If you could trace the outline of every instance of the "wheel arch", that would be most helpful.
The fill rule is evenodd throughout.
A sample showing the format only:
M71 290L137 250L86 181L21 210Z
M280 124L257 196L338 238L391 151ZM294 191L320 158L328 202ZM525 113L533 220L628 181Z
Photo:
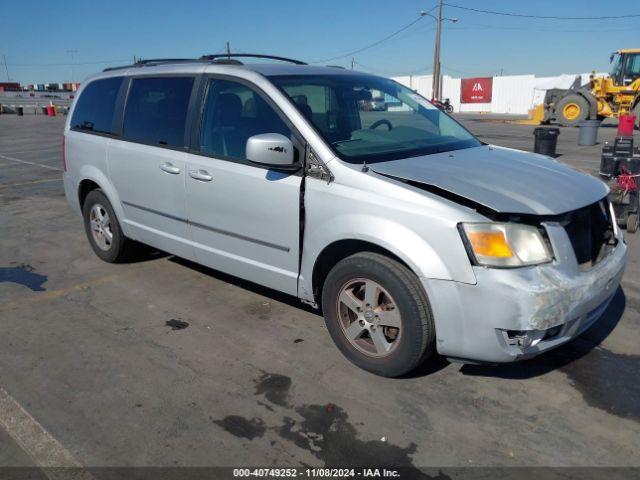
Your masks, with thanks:
M97 188L100 188L109 201L120 222L121 227L125 235L129 236L128 228L125 222L121 221L125 218L120 199L114 187L105 174L97 168L91 165L84 165L79 172L78 176L79 180L77 185L76 192L81 211L87 195L91 191Z
M80 181L78 187L77 192L79 204L81 209L83 209L86 198L90 191L97 189L100 189L100 185L98 185L95 181L88 179L84 179Z
M589 107L589 113L586 119L596 119L598 115L598 100L595 96L589 89L585 88L581 88L577 90L576 89L575 93L582 96L588 103Z
M357 253L364 252L373 252L381 254L398 262L417 275L414 269L402 258L390 250L370 241L352 238L338 240L326 246L319 254L313 266L311 281L312 289L314 298L320 300L323 286L326 279L330 271L337 263L346 258Z

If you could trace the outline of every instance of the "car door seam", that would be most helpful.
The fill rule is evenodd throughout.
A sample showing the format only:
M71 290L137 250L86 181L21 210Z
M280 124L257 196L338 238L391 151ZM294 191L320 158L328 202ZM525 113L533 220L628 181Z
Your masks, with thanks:
M187 219L165 213L146 207L131 203L132 202L122 201L123 204L134 208L146 211L174 220L185 223L188 225L204 229L250 242L286 252L290 251L289 247L284 246L268 242L232 232L191 221Z

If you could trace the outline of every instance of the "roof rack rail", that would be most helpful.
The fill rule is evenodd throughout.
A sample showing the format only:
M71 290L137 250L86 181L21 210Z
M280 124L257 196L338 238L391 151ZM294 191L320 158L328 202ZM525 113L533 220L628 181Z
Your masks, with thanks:
M307 63L297 60L284 57L261 54L229 53L231 54L224 54L204 55L199 58L170 58L148 59L141 59L132 64L114 67L105 68L103 72L119 70L123 69L174 63L199 62L213 62L222 64L237 65L243 65L237 58L258 58L275 60L292 63L298 65L307 65Z
M141 59L132 64L122 66L105 68L102 72L112 71L121 69L138 67L171 63L196 62L200 61L199 59L191 58L160 58L158 59Z
M190 58L161 58L159 59L141 59L136 61L134 66L142 66L150 64L170 63L193 62L198 61L198 59Z
M270 55L260 54L236 53L232 53L228 54L203 55L199 60L208 61L212 61L217 62L221 60L230 60L236 58L258 58L276 60L291 63L298 65L307 65L307 63L302 61L284 57Z

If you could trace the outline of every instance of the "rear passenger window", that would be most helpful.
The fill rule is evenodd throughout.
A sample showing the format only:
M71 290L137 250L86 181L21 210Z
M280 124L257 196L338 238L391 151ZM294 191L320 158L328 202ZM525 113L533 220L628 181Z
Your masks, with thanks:
M113 118L116 99L124 77L114 77L93 81L88 84L78 99L73 114L71 121L71 128L87 131L101 133L115 133L113 127Z
M202 152L210 155L246 159L245 149L248 138L254 135L269 133L279 133L291 138L291 131L276 112L260 95L250 88L237 82L218 80L212 80L209 86L203 115L200 142L200 148Z
M175 147L184 147L185 126L189 101L194 81L194 77L156 77L154 78L136 78L132 80L125 110L123 129L123 138L148 144Z

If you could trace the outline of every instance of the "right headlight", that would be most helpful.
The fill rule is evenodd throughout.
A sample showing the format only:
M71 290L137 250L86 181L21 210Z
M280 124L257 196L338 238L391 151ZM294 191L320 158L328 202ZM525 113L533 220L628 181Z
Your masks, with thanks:
M477 264L485 266L500 267L516 267L546 263L552 261L553 257L551 250L537 227L530 225L514 223L462 223L459 228L467 247Z

